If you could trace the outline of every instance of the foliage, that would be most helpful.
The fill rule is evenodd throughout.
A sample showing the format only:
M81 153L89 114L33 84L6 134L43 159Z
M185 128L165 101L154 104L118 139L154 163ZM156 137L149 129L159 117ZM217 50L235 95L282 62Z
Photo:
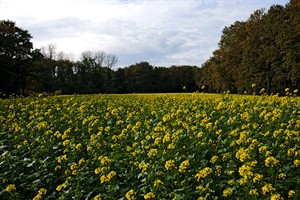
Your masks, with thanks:
M207 61L203 65L198 76L197 83L199 87L205 85L208 92L221 92L229 90L233 93L243 93L251 90L251 86L254 82L259 88L265 88L268 94L282 93L286 87L296 89L300 87L300 64L299 56L300 48L300 28L299 24L300 14L300 5L298 0L289 2L286 6L274 5L267 10L262 9L254 12L247 21L243 22L238 21L223 30L223 34L219 43L219 49L214 52L212 57Z
M20 94L24 94L26 89L28 89L28 85L32 82L31 81L32 76L31 71L32 70L31 63L41 54L37 51L33 51L33 45L31 41L30 43L31 36L27 30L24 30L16 26L14 22L6 20L2 20L0 23L0 76L1 80L0 91L0 96L13 93Z
M13 98L0 100L0 180L0 199L152 199L279 199L284 198L299 199L300 181L300 149L299 145L300 113L297 109L300 105L299 98L291 97L295 92L285 89L290 96L283 97L273 96L220 95L198 93L170 94L92 95L58 96L22 98Z

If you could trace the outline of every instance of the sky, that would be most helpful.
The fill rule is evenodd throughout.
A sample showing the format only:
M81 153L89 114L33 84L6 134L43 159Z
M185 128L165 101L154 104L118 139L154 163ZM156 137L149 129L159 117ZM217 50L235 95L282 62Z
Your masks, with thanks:
M200 66L212 56L212 52L217 49L223 28L232 24L236 21L246 21L254 11L263 8L267 9L272 5L276 4L285 5L289 0L0 0L0 20L13 20L19 28L30 31L34 48L41 48L52 44L56 46L56 51L72 54L74 60L80 60L82 51L101 51L118 56L118 62L115 68L124 67L144 61L156 66L187 65Z

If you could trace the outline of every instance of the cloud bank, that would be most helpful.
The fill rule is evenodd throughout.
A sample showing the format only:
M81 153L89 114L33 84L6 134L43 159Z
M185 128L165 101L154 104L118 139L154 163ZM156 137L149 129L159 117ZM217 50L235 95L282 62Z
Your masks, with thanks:
M94 51L103 51L117 55L119 59L118 67L124 67L142 61L147 61L156 66L185 65L195 65L200 66L212 55L212 51L218 48L217 44L222 33L223 28L237 21L247 20L251 13L260 8L268 8L274 4L285 5L289 0L272 0L268 1L254 0L249 1L239 0L50 0L0 0L0 19L9 19L15 21L18 26L29 31L33 37L32 41L37 49L50 43L57 45L58 50L67 53L74 53L78 60L83 51L89 50Z

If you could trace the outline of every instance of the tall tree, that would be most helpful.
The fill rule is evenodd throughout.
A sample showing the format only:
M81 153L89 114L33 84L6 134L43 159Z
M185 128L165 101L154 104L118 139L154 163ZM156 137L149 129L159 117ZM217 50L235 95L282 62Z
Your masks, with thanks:
M30 40L32 37L28 31L20 28L16 26L15 22L7 20L2 20L0 23L0 74L1 82L0 87L1 93L8 94L16 93L17 94L25 94L26 90L27 84L30 80L30 76L31 68L29 60L34 56L33 51L33 45Z

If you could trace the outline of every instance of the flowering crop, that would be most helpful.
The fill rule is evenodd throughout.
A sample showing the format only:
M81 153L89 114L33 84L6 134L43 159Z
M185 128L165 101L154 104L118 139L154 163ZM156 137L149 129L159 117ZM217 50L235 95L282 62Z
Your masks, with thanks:
M296 97L223 95L194 93L196 94L167 94L85 95L19 98L0 100L0 199L176 199L300 199L300 99Z

